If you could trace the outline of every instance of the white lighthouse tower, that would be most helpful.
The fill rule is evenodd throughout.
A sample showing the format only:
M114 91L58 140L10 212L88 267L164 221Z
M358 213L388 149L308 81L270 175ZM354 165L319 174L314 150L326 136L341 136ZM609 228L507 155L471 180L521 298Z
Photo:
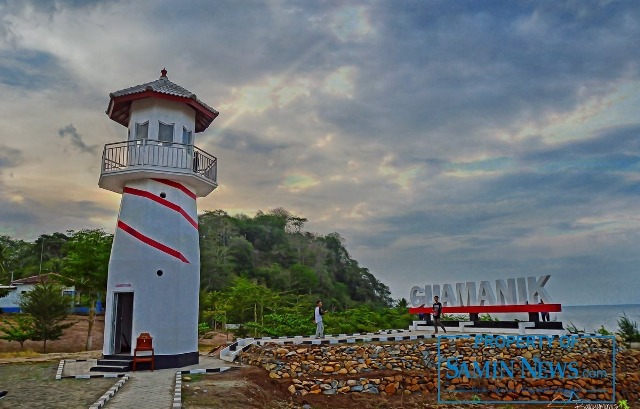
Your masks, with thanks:
M178 367L198 363L198 306L200 263L196 198L206 196L216 188L217 159L194 146L194 134L204 131L219 114L192 93L170 81L164 68L158 80L111 93L107 114L111 119L128 128L127 141L106 144L104 148L99 186L122 195L109 265L103 353L106 358L133 354L136 340L141 333L149 333L153 339L156 368Z

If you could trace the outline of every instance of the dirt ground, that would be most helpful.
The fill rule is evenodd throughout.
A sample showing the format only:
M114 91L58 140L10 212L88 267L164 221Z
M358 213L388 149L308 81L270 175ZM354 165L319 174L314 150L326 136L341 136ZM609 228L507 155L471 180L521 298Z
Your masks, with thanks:
M87 316L75 315L71 315L66 322L72 322L74 325L64 330L64 334L59 340L53 341L47 341L47 352L73 352L84 351L87 337L88 325ZM104 316L97 316L94 326L92 336L93 343L91 350L101 350L103 344ZM0 353L5 352L15 352L21 350L20 344L15 341L11 342L4 340L0 340ZM26 341L24 344L24 350L29 351L42 352L43 348L43 342L39 341ZM10 320L14 314L0 314L0 324L4 318Z
M234 338L233 334L229 333L223 333L215 331L212 331L207 333L199 339L198 343L199 345L199 351L202 353L209 353L216 350L221 346L229 344L234 342Z

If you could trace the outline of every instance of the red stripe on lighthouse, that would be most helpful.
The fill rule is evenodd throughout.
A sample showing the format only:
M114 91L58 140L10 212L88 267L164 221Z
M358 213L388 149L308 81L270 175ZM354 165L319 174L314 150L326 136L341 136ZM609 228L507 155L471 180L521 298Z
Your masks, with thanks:
M198 223L181 207L167 200L157 196L147 191L142 190L134 188L126 187L123 190L123 192L152 200L181 214L194 228L198 229Z
M190 197L195 200L197 198L196 194L191 191L185 186L177 182L165 179L159 179L153 178L151 179L155 181L175 188L180 190L186 194Z
M179 259L185 263L190 263L182 254L182 253L163 244L158 242L143 234L126 224L119 219L117 226L124 231L128 233L135 238L150 246L155 248L167 254Z

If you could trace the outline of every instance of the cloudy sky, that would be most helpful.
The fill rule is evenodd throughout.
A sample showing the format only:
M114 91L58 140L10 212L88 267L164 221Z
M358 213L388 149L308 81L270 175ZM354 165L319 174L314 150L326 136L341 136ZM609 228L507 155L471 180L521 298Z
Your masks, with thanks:
M640 303L640 3L633 1L401 1L358 2L342 1L50 1L0 0L0 234L31 240L43 233L99 226L113 233L120 197L97 187L103 144L126 140L126 129L105 116L110 92L157 79L165 66L170 80L188 89L221 113L209 129L196 137L196 145L219 158L219 189L199 202L199 208L249 214L281 206L310 220L305 228L318 233L340 232L352 256L391 288L394 298L408 297L411 286L551 274L547 289L555 301L565 304Z

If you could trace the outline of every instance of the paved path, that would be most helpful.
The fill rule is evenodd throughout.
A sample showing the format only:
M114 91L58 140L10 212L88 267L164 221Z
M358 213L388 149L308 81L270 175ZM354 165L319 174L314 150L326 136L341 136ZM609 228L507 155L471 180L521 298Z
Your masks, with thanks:
M216 368L224 366L229 366L229 364L216 358L201 356L199 364L189 366L181 368L174 368L151 371L143 371L129 372L130 379L124 385L105 406L106 409L128 409L132 408L141 409L171 409L173 404L175 375L177 371L201 368Z
M175 379L176 369L161 369L163 370L130 372L130 378L112 399L107 403L106 408L119 408L126 409L131 408L148 409L168 409L172 407L173 397L173 384Z

